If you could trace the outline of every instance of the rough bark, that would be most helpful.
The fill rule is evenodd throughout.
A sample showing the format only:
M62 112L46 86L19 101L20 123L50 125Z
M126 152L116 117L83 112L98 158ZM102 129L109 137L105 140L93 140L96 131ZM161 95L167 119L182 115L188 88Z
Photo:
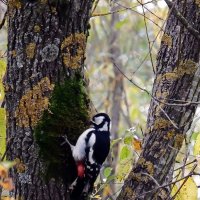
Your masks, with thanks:
M56 179L52 178L47 181L44 180L41 174L45 172L45 167L40 158L38 145L35 140L35 129L40 122L45 110L46 116L55 114L50 112L52 111L47 112L50 105L50 99L55 89L60 87L77 73L83 77L84 71L85 50L88 33L88 24L92 4L92 0L77 0L55 1L40 0L38 1L30 1L10 0L8 6L9 19L8 36L8 65L5 80L7 119L7 143L8 149L7 158L10 160L16 160L17 164L15 168L11 170L11 176L13 177L15 185L15 190L11 192L11 197L29 200L62 199L69 199L66 190L66 188L61 179ZM74 172L70 171L74 166L74 162L70 166L66 167L66 173L70 176L68 182L74 178ZM60 121L61 127L57 129L62 134L63 121ZM74 142L80 133L80 131L73 136ZM60 168L54 170L60 173ZM47 151L51 152L51 146ZM56 124L60 119L56 119ZM70 154L69 148L67 153Z
M153 87L152 98L149 110L145 140L143 146L143 150L137 162L134 166L127 179L117 200L126 199L126 200L141 199L166 199L170 194L167 188L156 189L158 185L168 184L171 179L171 169L174 165L176 156L182 145L185 134L190 127L197 106L196 104L180 105L185 101L199 101L200 92L200 68L199 64L200 48L199 42L180 22L175 16L171 11L168 18L157 59L156 75ZM188 21L189 25L190 25L197 30L200 31L200 8L197 1L190 0L186 1L175 1L174 5ZM175 105L166 105L168 104L177 104Z

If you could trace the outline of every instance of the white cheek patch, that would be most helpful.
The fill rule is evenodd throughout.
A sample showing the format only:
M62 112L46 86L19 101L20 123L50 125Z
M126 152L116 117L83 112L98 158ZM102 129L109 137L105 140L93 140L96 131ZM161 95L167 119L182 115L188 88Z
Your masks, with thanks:
M104 119L104 117L102 116L98 116L100 117L96 117L94 120L95 124L98 125L102 123Z

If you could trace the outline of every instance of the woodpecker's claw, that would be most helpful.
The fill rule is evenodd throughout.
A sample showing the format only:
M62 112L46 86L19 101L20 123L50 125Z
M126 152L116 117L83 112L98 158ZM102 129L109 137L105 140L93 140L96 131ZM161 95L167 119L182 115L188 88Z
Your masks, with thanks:
M77 183L77 179L79 178L76 178L73 183L69 186L69 190L73 190Z
M61 147L62 146L67 143L69 144L69 142L66 135L62 136L61 136L65 141L61 143Z
M62 143L61 144L62 147L65 143L69 143L68 144L73 152L74 147L75 146L71 144L68 139L66 135L62 136L65 141Z

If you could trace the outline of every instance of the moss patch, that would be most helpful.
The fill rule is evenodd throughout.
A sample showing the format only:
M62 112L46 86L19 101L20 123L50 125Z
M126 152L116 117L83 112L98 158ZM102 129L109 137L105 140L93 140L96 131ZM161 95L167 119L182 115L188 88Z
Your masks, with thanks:
M72 181L76 174L76 168L69 148L67 144L62 146L61 145L64 139L60 136L66 135L70 141L74 144L78 137L84 130L88 128L87 126L89 119L89 99L82 80L78 77L74 77L76 78L66 80L63 84L55 84L55 86L51 97L49 101L49 108L45 110L41 119L35 128L35 137L38 144L40 148L39 153L46 166L47 174L44 175L48 178L53 178L62 177L68 182Z

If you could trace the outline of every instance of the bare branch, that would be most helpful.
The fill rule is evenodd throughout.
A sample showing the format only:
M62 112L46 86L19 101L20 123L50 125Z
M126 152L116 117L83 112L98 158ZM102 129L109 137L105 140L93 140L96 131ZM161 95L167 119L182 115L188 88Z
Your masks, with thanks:
M144 17L144 21L146 33L147 38L148 42L149 53L152 67L153 73L155 74L154 66L152 57L152 53L151 50L152 50L150 42L150 38L149 37L147 25L145 12L144 7L144 5L137 0L137 2L141 4L142 6L143 13Z
M98 17L103 16L111 15L112 14L121 12L135 8L141 5L137 5L135 6L129 7L125 7L125 8L113 11L104 13L96 13L92 14L91 18L92 17L95 17L100 16ZM143 4L144 5L145 5L153 2L154 1L149 1ZM94 12L94 9L93 10Z
M146 93L150 96L156 101L165 105L170 106L188 106L192 104L196 105L200 104L200 102L198 101L195 102L191 101L178 100L174 99L163 99L165 100L169 100L175 102L180 102L178 103L168 103L164 101L159 100L159 99L154 96L147 90L141 87L134 82L133 81L133 80L126 75L124 73L116 64L113 60L113 62L114 66L119 70L126 79L138 88Z
M2 22L0 24L0 30L1 30L5 23L7 15L7 10L6 13L4 15Z

